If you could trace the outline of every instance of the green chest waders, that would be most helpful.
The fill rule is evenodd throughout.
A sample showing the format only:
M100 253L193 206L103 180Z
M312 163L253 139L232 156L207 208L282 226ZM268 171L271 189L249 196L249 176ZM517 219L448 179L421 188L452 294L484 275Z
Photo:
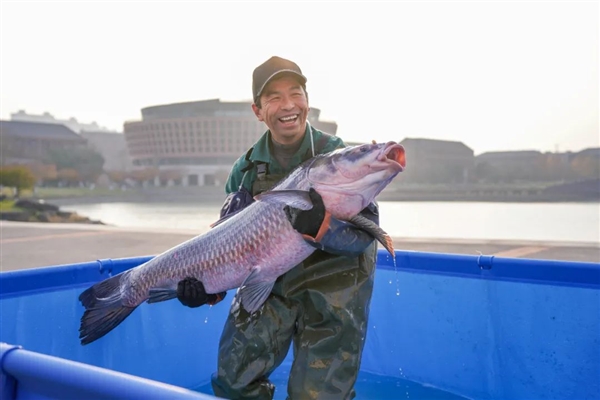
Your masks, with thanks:
M212 384L215 395L230 399L273 399L275 387L269 380L269 375L284 361L293 340L294 359L287 388L288 399L352 399L355 395L353 387L359 371L360 361L366 335L370 301L372 292L377 246L375 242L361 255L354 258L334 255L317 250L306 260L278 279L271 294L261 309L251 316L234 300L223 330L220 342L217 372L212 377ZM258 175L252 187L253 196L269 189L284 176L267 174L266 165L257 164Z

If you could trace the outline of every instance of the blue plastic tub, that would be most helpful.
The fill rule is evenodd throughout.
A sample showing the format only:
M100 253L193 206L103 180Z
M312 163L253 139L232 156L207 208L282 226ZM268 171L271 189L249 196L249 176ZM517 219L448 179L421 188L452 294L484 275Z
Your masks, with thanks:
M397 268L384 251L380 251L367 338L357 389L357 399L458 399L600 399L600 264L501 258L397 251ZM79 293L95 282L144 262L151 257L129 258L0 273L1 399L81 399L103 398L126 399L214 399L208 382L216 367L218 339L234 292L229 293L226 301L211 308L188 309L175 301L138 307L121 325L101 339L87 346L80 346L78 338L79 321L84 309L77 300ZM277 384L276 398L285 398L286 373L292 359L289 353L286 362L272 375Z

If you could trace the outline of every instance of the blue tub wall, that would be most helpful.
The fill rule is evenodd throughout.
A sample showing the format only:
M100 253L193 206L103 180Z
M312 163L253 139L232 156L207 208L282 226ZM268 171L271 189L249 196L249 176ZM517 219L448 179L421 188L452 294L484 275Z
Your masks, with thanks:
M25 349L114 370L188 388L204 383L213 371L217 353L218 339L226 316L228 301L214 307L188 308L175 301L150 305L143 303L124 322L103 338L86 346L79 345L79 322L84 310L77 298L82 291L96 282L140 264L151 257L117 260L104 260L102 266L98 262L0 274L0 286L3 294L0 300L0 342L22 345ZM29 289L23 293L17 289L25 286ZM227 300L233 299L234 291L228 294ZM180 371L197 371L198 374L184 373ZM71 283L65 287L66 281Z
M600 264L567 263L397 251L397 269L385 252L380 251L362 367L367 372L404 378L476 399L535 398L600 398ZM230 291L225 301L213 307L187 308L174 301L138 307L124 322L106 336L88 346L80 346L78 336L79 320L84 310L76 297L94 282L139 264L150 257L141 257L136 259L114 260L0 274L0 341L20 345L25 349L102 367L187 388L193 388L205 384L215 370L219 337L234 291ZM291 357L289 353L281 369L289 368Z
M366 371L384 375L401 377L476 399L539 398L600 398L600 291L596 289L541 285L404 272L398 273L400 295L396 296L392 271L378 274L375 287L376 295L372 304L363 365Z
M224 323L227 306L199 309L188 309L173 301L152 305L144 304L136 309L121 325L101 339L86 346L80 346L78 336L79 320L83 312L83 306L71 303L84 288L74 291L60 291L3 299L1 305L2 318L0 341L20 345L25 349L85 363L187 388L193 388L206 382L215 367L220 330Z

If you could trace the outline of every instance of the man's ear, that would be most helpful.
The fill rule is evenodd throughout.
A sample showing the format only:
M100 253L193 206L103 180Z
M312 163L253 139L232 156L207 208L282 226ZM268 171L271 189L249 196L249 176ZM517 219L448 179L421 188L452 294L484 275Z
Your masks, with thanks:
M259 121L264 122L262 115L262 110L257 105L253 103L252 105L252 109L254 113L258 119Z

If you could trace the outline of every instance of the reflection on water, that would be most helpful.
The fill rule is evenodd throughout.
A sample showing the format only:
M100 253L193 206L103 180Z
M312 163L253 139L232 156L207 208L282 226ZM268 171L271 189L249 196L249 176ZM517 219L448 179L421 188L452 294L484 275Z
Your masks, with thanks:
M520 203L434 202L380 202L381 227L394 237L473 239L546 240L565 241L600 242L600 203ZM116 226L155 229L173 229L192 230L203 232L209 229L209 225L218 219L220 206L189 203L103 203L63 206L65 210L76 211L81 214Z

